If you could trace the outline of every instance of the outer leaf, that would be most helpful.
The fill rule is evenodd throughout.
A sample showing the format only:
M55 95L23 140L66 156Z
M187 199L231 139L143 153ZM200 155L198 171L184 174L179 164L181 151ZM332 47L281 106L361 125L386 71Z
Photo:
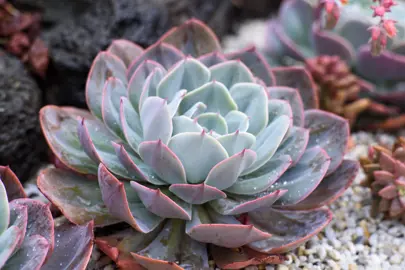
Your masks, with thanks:
M169 142L168 146L180 160L186 172L187 181L190 183L199 183L205 180L209 172L215 165L228 157L226 150L212 137L205 134L205 132L199 133L190 132L188 133L181 133L173 136ZM201 157L205 157L202 160Z
M85 270L90 259L93 246L93 222L89 222L88 224L81 226L74 225L68 222L65 222L55 228L55 239L56 245L51 257L41 268L41 270L55 270L53 269L68 270L72 269L79 270Z
M94 120L95 118L89 113L83 110L65 107L59 107L48 105L41 109L40 114L40 122L43 133L53 153L62 163L71 169L83 173L95 174L97 169L97 164L92 160L89 157L83 150L77 132L77 125L82 118Z
M269 87L268 90L271 97L272 98L284 100L288 101L291 107L293 114L293 124L296 126L302 127L304 124L304 109L303 102L297 90L287 87L280 87L276 86L278 87Z
M5 270L12 270L16 269L23 270L39 270L44 262L48 253L49 248L49 244L47 240L43 237L39 235L35 235L25 239L24 243L20 249L10 258L2 269Z
M27 196L25 193L24 189L19 180L12 170L7 166L0 166L0 180L3 184L7 193L8 200L9 202L15 199L22 198L26 198Z
M17 247L16 245L15 250L19 249L23 242L26 234L28 222L28 206L24 205L20 205L14 202L10 202L10 220L9 227L15 226L18 227L21 235L21 237L19 237L19 241L17 243ZM46 223L45 226L47 225Z
M10 210L6 190L2 182L0 180L0 214L1 212L3 218L0 221L0 235L8 228L9 224L10 217L9 214Z
M110 53L106 52L100 52L95 59L90 70L86 85L86 99L88 107L95 117L102 118L102 113L101 109L102 103L102 93L104 85L106 81L110 76L115 77L120 80L125 84L127 83L126 74L126 67L124 63L116 56Z
M11 226L5 231L0 234L0 268L3 269L2 267L3 267L9 258L13 253L18 245L19 242L24 239L24 236L17 226Z
M198 58L199 61L203 63L206 67L210 67L217 64L227 61L224 55L221 53L217 51L214 51L214 52L206 54L203 55Z
M108 48L106 51L115 55L121 59L127 67L129 66L131 62L143 52L143 49L138 45L130 41L123 39L117 39L119 40L114 40Z
M216 51L221 51L220 43L218 39L212 30L200 21L195 19L192 19L185 22L181 25L177 27L173 28L169 31L162 37L161 37L160 41L173 45L187 55L191 55L194 57L198 57L205 54Z
M307 148L314 146L319 146L323 148L331 158L331 163L327 173L328 175L335 171L342 161L346 150L349 138L349 125L347 120L334 114L323 111L315 110L309 110L305 112L305 127L311 131Z
M225 62L210 67L209 69L211 72L211 80L218 81L225 85L226 88L231 88L234 84L243 82L247 83L250 82L254 82L254 77L248 67L240 61L233 60Z
M319 99L318 94L316 90L317 87L310 74L306 69L302 67L295 66L293 67L283 67L273 68L272 71L276 79L278 85L285 86L297 89L302 99L305 110L312 109L319 109Z
M203 204L209 201L215 200L221 198L225 198L226 194L220 190L204 183L200 184L174 184L170 186L169 190L178 197L190 204Z
M329 224L332 218L332 213L327 209L322 209L307 211L282 211L269 208L251 212L249 214L248 223L265 231L272 234L272 237L267 239L251 243L248 246L253 249L261 252L274 254L277 253L283 253L293 249L304 243L318 233Z
M79 175L59 169L47 169L42 172L38 178L37 183L40 190L56 207L58 207L68 220L79 225L84 225L94 219L94 226L104 226L117 223L120 221L111 216L103 203L101 193L97 181L93 181Z

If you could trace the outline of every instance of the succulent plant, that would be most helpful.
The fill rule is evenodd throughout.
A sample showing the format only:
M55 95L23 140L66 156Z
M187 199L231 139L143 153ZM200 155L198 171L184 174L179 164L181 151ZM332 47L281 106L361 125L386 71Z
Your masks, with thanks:
M32 270L43 269L85 269L92 250L93 228L92 223L83 226L79 226L68 223L61 223L59 227L54 228L54 222L48 205L32 199L26 198L26 195L19 181L13 172L7 167L0 166L0 173L1 177L0 188L0 268L5 270L22 269Z
M372 215L375 216L381 212L386 218L402 219L400 220L405 223L405 142L405 138L399 137L392 148L393 149L378 145L370 147L368 157L363 157L361 160L361 164L367 176L365 180L362 184L371 189L373 200Z
M128 41L118 40L96 57L88 77L86 92L87 102L90 112L70 107L45 106L40 113L41 126L60 168L47 169L38 179L38 186L47 198L56 205L71 222L79 224L92 220L99 227L125 222L133 227L96 239L97 245L123 269L136 269L142 266L148 269L207 269L210 255L220 267L231 269L269 262L278 262L283 258L278 255L296 247L324 228L332 218L331 212L324 206L336 199L350 185L358 170L358 162L343 159L349 136L349 127L346 119L317 109L317 99L310 76L303 68L295 67L271 69L260 54L254 48L222 55L218 40L209 28L197 20L191 20L168 32L155 44L145 50Z
M387 49L379 56L373 56L369 46L370 34L369 28L374 25L378 18L372 18L373 11L370 7L371 1L366 0L354 1L342 6L339 20L334 30L325 30L320 28L321 20L317 18L316 1L304 0L286 0L281 6L278 17L269 20L266 42L266 53L273 64L284 65L294 64L298 61L305 63L319 56L337 56L348 65L355 74L360 87L360 94L356 99L362 98L372 99L379 102L400 107L405 110L405 90L404 86L405 76L402 71L405 67L405 20L403 15L405 11L405 5L403 1L399 1L397 6L388 14L390 19L395 19L398 32L395 38L388 41ZM397 128L405 124L405 117L397 113L392 115L391 111L396 109L379 104L379 109L384 109L383 113L392 120L388 122L383 121L376 125L361 127L370 129L385 128ZM363 112L374 109L365 106ZM392 117L396 117L394 122Z

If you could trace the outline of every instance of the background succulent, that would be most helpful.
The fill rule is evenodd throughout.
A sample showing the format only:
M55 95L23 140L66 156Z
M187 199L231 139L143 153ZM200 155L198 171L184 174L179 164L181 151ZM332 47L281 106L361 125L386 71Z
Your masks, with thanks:
M357 99L361 97L372 98L381 102L405 108L404 87L405 76L402 71L405 67L405 20L403 15L405 11L405 5L403 1L398 1L398 5L393 8L387 17L395 20L398 31L397 35L388 41L387 48L380 56L372 56L369 43L370 37L370 27L376 24L377 18L372 18L373 11L370 7L370 0L352 1L341 7L341 15L337 24L333 30L325 30L320 27L321 21L315 17L317 1L301 0L286 0L281 6L278 17L270 20L268 24L268 30L266 42L266 52L273 64L288 65L297 61L306 62L312 58L325 55L332 56L337 56L351 67L355 75L359 76L358 81L361 91ZM405 123L405 117L398 117L395 122L382 123L378 126L372 126L362 125L362 128L397 128ZM383 113L388 117L392 117L391 109L385 106ZM373 108L365 107L365 112L369 110L373 111Z
M405 138L399 137L394 145L392 149L377 145L377 146L370 147L369 156L361 159L361 164L367 176L363 184L371 189L373 198L372 214L375 216L379 213L383 213L386 218L397 218L405 222L405 142Z
M0 166L0 173L1 177L0 188L0 268L5 270L22 269L32 270L43 269L85 269L91 253L92 248L93 228L92 223L83 226L79 226L66 222L54 228L54 222L48 205L32 199L27 198L19 181L13 172L7 167Z
M124 221L133 227L95 240L98 246L124 269L136 269L141 265L150 270L160 266L172 269L205 269L208 265L207 243L217 264L227 268L239 268L252 264L281 261L281 257L268 255L281 253L294 248L322 229L332 218L331 212L324 206L337 198L351 183L358 170L357 162L342 159L349 139L349 129L347 121L335 115L319 110L313 82L306 70L298 67L271 69L254 47L230 54L222 54L218 41L210 29L197 20L191 20L165 34L158 42L145 50L128 41L118 40L96 57L88 77L86 95L89 112L73 108L50 106L44 107L40 113L42 129L62 169L48 169L38 179L38 187L73 223L82 224L91 220L100 227Z

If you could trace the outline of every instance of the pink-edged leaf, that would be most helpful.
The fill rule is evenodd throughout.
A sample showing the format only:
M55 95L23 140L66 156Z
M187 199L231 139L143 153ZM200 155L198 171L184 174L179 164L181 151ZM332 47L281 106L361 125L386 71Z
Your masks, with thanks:
M10 206L10 218L9 227L14 226L18 227L20 231L22 238L21 236L17 244L16 249L18 249L22 244L24 240L26 233L28 222L28 206L24 205L21 205L11 201Z
M315 146L319 146L323 148L331 158L331 163L328 170L327 175L330 174L338 168L342 161L348 145L350 132L348 120L331 113L319 110L309 110L305 112L305 128L310 129L310 135L308 144L308 148Z
M28 218L27 223L28 224L25 233L25 239L38 235L41 236L48 241L48 251L47 258L49 258L52 253L54 246L54 223L51 211L50 210L50 205L47 205L37 200L29 199L17 199L12 202L13 205L19 205L27 207Z
M405 177L405 164L402 162L398 160L396 160L395 165L395 172L394 176L397 177Z
M171 67L177 62L184 58L184 54L173 46L171 45L159 42L151 46L135 59L133 61L130 65L127 71L127 78L130 80L137 69L143 62L147 60L151 60L158 63L164 67L165 69L169 69Z
M18 247L19 243L23 241L24 239L24 235L22 231L16 226L10 226L8 229L0 233L0 269L4 269L3 268L7 261L14 252Z
M93 246L93 222L90 222L82 226L75 225L69 222L65 222L55 227L55 241L56 243L55 248L49 260L42 266L41 270L52 270L56 269L63 270L85 270L90 259Z
M147 233L153 230L161 223L163 219L151 213L144 207L136 193L131 190L129 184L121 182L110 173L104 165L100 164L98 174L98 179L102 197L105 204L111 215L130 224L133 228L143 233Z
M303 102L299 93L296 89L288 87L285 87L276 86L272 87L268 87L267 89L269 94L271 98L279 99L288 101L291 107L293 114L293 125L295 126L302 127L304 124L304 107Z
M279 147L276 152L274 158L281 156L286 155L290 156L292 161L292 166L294 166L300 159L304 153L307 147L309 139L309 130L299 127L292 127L288 135Z
M258 170L245 176L240 177L230 188L226 189L227 192L235 194L244 195L251 195L256 194L260 192L266 191L270 186L276 182L279 178L290 166L292 162L291 158L287 155L282 156L274 157L264 165Z
M193 208L193 216L192 220L187 222L186 227L186 233L195 240L205 243L210 243L221 246L231 248L236 248L247 244L253 242L266 239L272 236L271 234L264 232L252 225L247 225L241 224L234 216L223 216L210 209L206 209L202 206Z
M250 196L233 196L228 198L220 199L210 202L209 203L214 210L222 215L238 215L243 213L247 213L261 208L268 208L272 206L277 200L287 192L287 190L277 190L273 192L260 197Z
M278 179L276 183L264 193L266 194L274 190L281 189L289 190L283 197L278 200L276 204L282 207L285 205L293 205L303 200L309 196L323 179L330 165L330 158L322 148L318 147L314 147L306 150L301 158L296 165L288 170Z
M15 199L22 198L26 198L27 196L22 185L21 184L18 178L10 168L9 166L0 166L0 180L3 184L7 193L7 197L9 202Z
M241 60L252 72L255 76L259 78L264 82L266 86L271 86L276 84L276 80L271 70L270 66L262 55L258 51L255 46L250 46L237 52L233 52L225 55L226 59L237 60Z
M86 100L88 107L93 114L100 119L102 118L102 94L105 83L109 77L115 77L120 80L125 84L127 83L126 72L126 67L123 61L119 58L113 54L108 52L100 52L94 60L87 79L86 86Z
M226 194L220 190L214 187L205 184L204 182L200 184L173 184L168 188L171 192L181 199L191 204L203 204L210 201L226 197Z
M149 141L141 143L139 147L139 154L142 159L146 165L150 166L159 177L164 181L169 184L177 184L186 183L186 174L183 166L181 162L175 154L160 140L156 141Z
M170 44L180 50L187 55L191 55L194 57L198 57L205 54L215 51L221 51L221 47L218 39L214 32L206 25L202 21L194 19L190 19L179 26L173 28L161 37L159 41Z
M188 204L174 196L168 196L171 193L165 192L169 194L167 195L159 189L152 189L132 181L131 184L132 188L136 191L140 199L146 208L151 212L158 216L165 218L177 218L181 219L190 220L191 218L191 205Z
M357 161L349 160L343 160L342 164L337 168L337 170L330 175L324 178L321 182L311 194L305 199L297 204L285 207L286 209L299 210L306 210L315 209L331 203L341 196L346 189L351 185L359 171L359 164Z
M304 106L304 110L313 109L319 109L319 99L317 91L316 92L317 87L312 77L308 71L304 67L294 66L292 67L281 67L273 68L272 71L276 79L277 85L281 86L285 86L297 89L298 92L301 97Z
M122 81L114 77L110 77L105 83L102 95L102 118L105 124L110 131L120 138L124 140L123 132L120 123L120 101L122 96L126 96L127 93L126 88Z
M56 207L58 207L68 220L75 224L83 225L94 219L94 226L104 226L117 223L120 221L111 215L103 202L101 192L97 181L90 180L84 177L65 170L51 168L42 171L37 180L37 183L40 190Z
M220 162L213 167L210 171L204 183L210 186L212 186L220 190L226 189L233 185L237 180L241 172L248 168L255 162L256 158L256 154L253 150L245 149L240 152Z
M389 172L385 171L374 171L373 173L375 180L374 184L375 183L379 183L377 184L382 185L384 186L394 182L395 179L393 174Z
M271 255L258 252L246 246L238 249L232 249L211 245L211 253L216 264L216 265L222 269L241 269L253 265L276 264L280 264L288 259L283 255Z
M398 196L398 191L396 185L392 184L386 186L378 192L378 195L387 200L391 200Z
M141 54L142 54L143 50L140 46L128 40L122 39L117 39L119 40L114 40L108 48L107 51L108 52L113 54L120 58L126 66L127 67L130 65L133 60Z
M143 250L131 253L137 262L147 269L180 269L187 269L191 267L197 269L208 269L208 258L206 245L192 239L184 233L185 226L183 221L179 220L168 220L163 228L159 233L154 240L150 242Z
M135 110L138 112L140 102L143 90L146 83L148 78L151 73L158 73L164 75L167 73L163 66L156 62L151 60L145 60L134 72L128 84L127 91L128 92L127 96Z
M248 223L258 227L272 235L272 237L267 239L251 243L248 246L253 249L260 252L273 254L284 253L293 249L304 243L312 237L321 231L324 227L328 225L332 218L332 212L328 209L321 209L306 211L292 211L269 209L264 209L248 213Z
M221 53L217 51L202 55L197 59L207 67L210 67L217 64L227 61L224 55Z
M382 170L390 172L394 174L396 171L395 172L396 161L395 159L386 153L382 152L380 153L379 164Z
M398 81L403 81L405 78L404 74L400 71L405 69L405 55L395 53L388 50L384 50L379 56L372 56L369 45L364 45L358 50L357 57L358 63L357 61L356 70L362 75L368 79L373 80L379 80L383 81L387 80Z
M26 238L24 242L20 249L10 258L2 269L7 270L16 269L39 270L45 261L50 248L49 242L43 237L39 235L34 235Z
M315 49L318 55L329 55L334 56L334 55L338 56L345 61L350 65L354 62L355 58L355 52L353 47L349 41L335 33L329 31L325 31L321 29L319 22L314 22L312 26L312 33L314 44Z
M390 217L395 218L404 213L405 212L405 208L403 207L401 202L398 196L391 201L391 205L389 207L389 213Z
M67 107L59 107L51 105L41 108L39 115L41 127L47 141L54 155L66 166L71 169L81 173L96 174L97 170L97 165L86 153L81 145L77 131L77 126L80 120L83 118L94 121L95 119L88 111Z

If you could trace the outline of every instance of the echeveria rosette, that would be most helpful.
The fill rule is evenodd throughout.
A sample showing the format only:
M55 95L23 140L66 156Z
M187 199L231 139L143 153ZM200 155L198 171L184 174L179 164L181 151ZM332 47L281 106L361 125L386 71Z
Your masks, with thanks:
M221 249L221 258L215 260L220 267L238 268L253 264L280 261L280 257L272 255L285 252L296 247L324 228L332 218L331 212L324 206L338 197L350 184L357 172L358 162L343 160L348 140L349 130L347 121L335 115L318 110L312 80L304 69L296 67L271 69L254 47L230 54L222 54L217 39L209 28L198 21L191 20L167 33L155 44L145 50L127 41L116 40L107 51L98 53L89 74L86 91L87 102L90 112L73 108L50 106L44 107L40 113L42 129L56 157L68 169L48 169L38 179L39 188L64 214L71 222L78 224L94 220L95 226L105 226L124 221L134 228L96 239L97 245L123 269L135 269L140 265L150 270L160 266L172 269L208 267L207 243L215 250ZM235 252L235 248L242 248L244 253ZM276 86L277 81L283 82L283 86ZM212 252L214 257L220 254Z
M322 55L329 55L338 56L352 66L354 71L364 79L374 84L363 84L364 89L374 91L370 95L381 100L404 106L404 89L405 75L403 71L405 67L405 14L405 4L402 0L386 14L387 18L396 20L397 34L393 39L389 39L387 47L380 56L372 56L369 43L370 37L369 27L375 25L380 18L372 18L373 10L369 7L373 3L368 0L351 1L341 7L341 15L335 28L330 31L321 29L319 20L315 19L317 1L305 0L286 0L281 6L278 17L269 21L266 42L266 50L269 57L279 64L290 64L292 59L303 62L307 59Z
M79 226L68 223L64 223L54 228L54 221L49 206L39 201L27 198L27 197L18 179L9 167L0 166L0 176L1 174L0 186L0 268L5 270L22 269L38 270L39 269L85 269L89 260L92 248L93 234L93 228L92 223L84 226Z

